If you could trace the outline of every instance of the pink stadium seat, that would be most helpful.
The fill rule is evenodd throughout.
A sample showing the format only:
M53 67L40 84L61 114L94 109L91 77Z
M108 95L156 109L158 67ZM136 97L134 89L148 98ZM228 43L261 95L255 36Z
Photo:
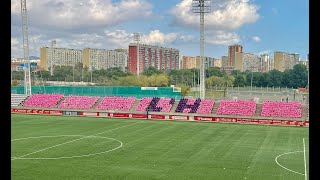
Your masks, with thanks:
M111 96L107 96L102 99L102 100L98 105L96 109L101 110L119 110L126 111L130 110L130 109L136 100L136 98L134 97L121 97Z
M211 114L211 112L213 108L214 104L214 100L203 100L200 102L200 106L198 108L197 113L202 114Z
M274 117L293 118L301 118L302 116L302 103L298 102L276 102L264 101L262 107L261 116L270 117Z
M136 106L135 111L146 111L146 109L149 105L153 98L149 97L144 97L146 98L142 98L138 105Z
M221 100L217 112L217 114L230 115L248 116L252 116L255 114L256 110L256 102L252 100Z
M88 109L92 108L92 106L96 103L99 98L98 96L82 96L70 95L63 100L59 106L59 108L68 109Z
M63 94L31 94L22 104L23 106L30 107L37 107L48 108L52 108L56 106L59 101L63 98Z

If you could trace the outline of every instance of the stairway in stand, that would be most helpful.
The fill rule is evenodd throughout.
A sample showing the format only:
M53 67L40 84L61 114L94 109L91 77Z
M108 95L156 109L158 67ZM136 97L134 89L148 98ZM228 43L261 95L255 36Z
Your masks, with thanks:
M174 113L180 101L175 101L172 107L171 108L170 113Z
M132 112L134 112L136 107L139 103L141 100L136 99L129 111Z
M262 104L257 104L256 107L256 111L254 116L261 116L262 106Z
M217 114L217 111L220 104L220 101L215 101L214 104L213 108L211 112L213 114Z

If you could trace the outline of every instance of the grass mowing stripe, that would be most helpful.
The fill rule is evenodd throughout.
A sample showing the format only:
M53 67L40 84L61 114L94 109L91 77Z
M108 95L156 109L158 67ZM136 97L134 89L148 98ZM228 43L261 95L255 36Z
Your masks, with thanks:
M280 180L286 179L295 180L302 180L301 175L287 171L277 165L274 160L277 155L287 152L301 149L301 138L308 138L308 128L235 124L170 121L133 120L102 118L53 116L20 115L12 117L12 138L19 138L45 135L50 136L65 134L70 135L82 135L100 133L102 129L108 129L137 122L145 122L101 134L104 136L109 135L124 142L124 147L113 152L84 158L62 159L54 161L50 160L42 161L35 160L13 161L11 169L12 179L47 179L50 175L50 179L69 179L73 180L102 179L159 179L219 179L230 180L247 178L252 179L267 180L271 179ZM81 146L84 152L99 152L103 147L104 142L87 139L87 143L71 143L64 147L70 155L81 155ZM302 166L303 156L299 162L299 154L295 154L293 162L290 157L282 157L283 164L291 169L303 172ZM12 143L12 151L19 155L29 143L28 141ZM48 152L50 157L65 152L60 148L53 148ZM21 124L15 123L26 117L34 122ZM28 151L32 152L36 148L28 147ZM48 144L54 145L58 140L52 143L50 138ZM250 166L250 171L245 167Z
M46 148L30 153L26 154L16 158L12 159L13 160L14 160L25 157L29 155L30 155L40 152L56 147L66 144L73 142L78 141L82 139L87 138L91 136L95 136L98 135L111 131L121 128L122 128L133 125L133 124L142 123L140 122L134 122L136 123L132 123L128 125L127 125L112 129L102 132L91 135L90 135L83 137L79 138L69 141L62 143L52 146Z

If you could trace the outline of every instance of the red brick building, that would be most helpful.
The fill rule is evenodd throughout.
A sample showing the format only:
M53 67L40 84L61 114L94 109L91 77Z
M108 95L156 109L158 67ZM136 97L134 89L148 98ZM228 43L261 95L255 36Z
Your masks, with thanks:
M139 63L137 61L138 57L137 56L138 51L137 50L137 44L135 43L131 43L129 44L128 57L128 70L133 74L137 74L138 70L140 75L144 70L149 67L154 67L159 70L166 70L179 69L179 49L161 47L159 46L154 46L143 44L139 44ZM139 64L139 69L138 68L137 64Z

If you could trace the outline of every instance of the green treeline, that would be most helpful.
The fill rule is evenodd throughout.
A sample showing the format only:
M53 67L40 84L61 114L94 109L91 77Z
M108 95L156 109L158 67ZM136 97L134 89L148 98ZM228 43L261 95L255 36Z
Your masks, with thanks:
M88 68L82 68L82 64L80 63L73 67L67 66L55 67L54 71L54 75L50 76L50 71L44 71L32 72L31 76L32 80L41 80L42 82L49 81L88 82L92 82L98 85L111 86L150 86L167 87L171 85L178 85L188 87L196 86L199 82L199 69L188 69L165 71L160 71L152 67L147 69L138 77L132 74L126 70L125 72L118 68L112 68L89 71ZM228 86L250 86L252 77L252 86L265 87L286 87L291 88L306 87L308 82L308 73L305 65L296 64L293 69L282 72L275 70L270 71L266 73L254 72L253 73L249 71L241 72L238 70L233 70L230 76L216 67L207 69L205 73L206 79L206 87L219 86L225 87ZM12 71L13 86L19 80L24 80L24 72L20 71Z

